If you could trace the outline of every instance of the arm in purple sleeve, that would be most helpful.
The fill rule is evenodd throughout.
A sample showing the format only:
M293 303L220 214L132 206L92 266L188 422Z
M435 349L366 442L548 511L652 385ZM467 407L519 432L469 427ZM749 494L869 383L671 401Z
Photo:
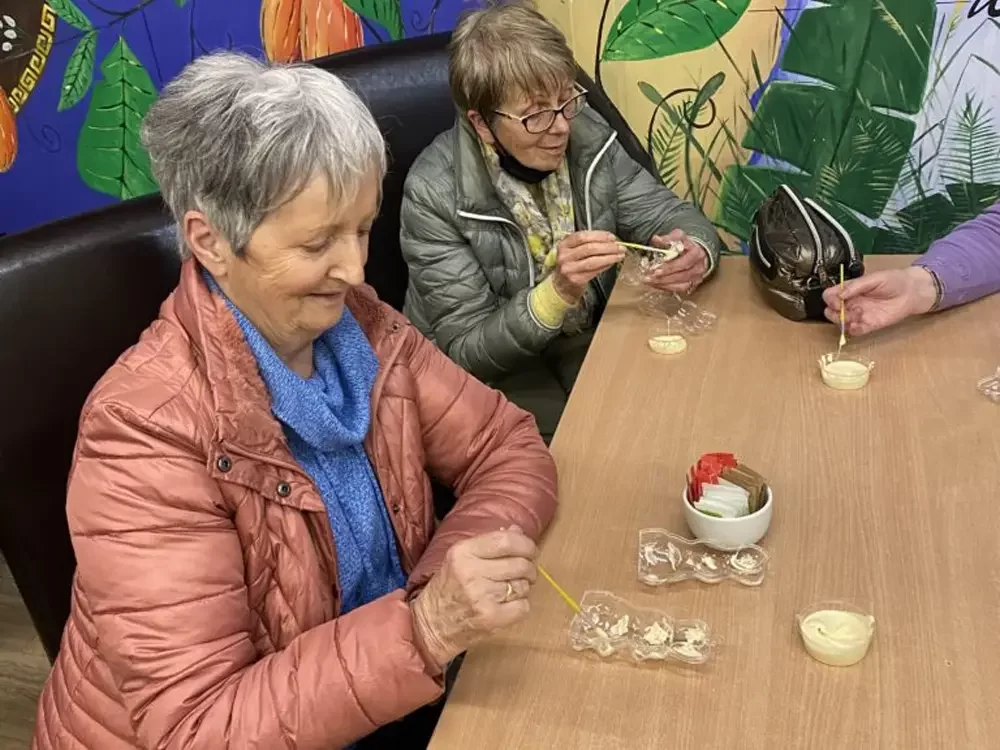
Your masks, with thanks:
M976 218L959 226L946 236L934 242L925 254L914 263L932 272L941 283L941 301L935 309L940 310L969 302L1000 291L1000 203L996 203Z

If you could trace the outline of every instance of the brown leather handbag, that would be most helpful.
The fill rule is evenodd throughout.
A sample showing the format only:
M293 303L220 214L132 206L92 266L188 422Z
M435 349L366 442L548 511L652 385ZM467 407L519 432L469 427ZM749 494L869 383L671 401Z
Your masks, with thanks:
M847 280L864 275L863 256L855 247L850 235L828 211L790 186L782 184L758 209L749 241L749 256L754 280L768 304L783 316L792 320L823 320L825 305L821 296L825 289L839 282L841 263Z

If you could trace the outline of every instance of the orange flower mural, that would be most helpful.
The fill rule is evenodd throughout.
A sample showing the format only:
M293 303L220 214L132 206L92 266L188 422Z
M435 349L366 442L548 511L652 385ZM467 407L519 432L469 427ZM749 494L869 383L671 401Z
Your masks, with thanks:
M273 62L287 63L301 60L300 29L300 20L301 0L262 0L260 14L261 38L267 59Z
M4 89L0 86L0 173L7 171L13 163L17 150L17 138L16 125L13 112Z
M361 47L364 43L361 19L358 13L342 0L262 0L260 13L261 37L265 53L269 60L277 62L290 62L313 59Z
M301 19L301 41L303 58L307 60L361 47L363 43L361 24L358 14L346 6L342 0L302 0Z

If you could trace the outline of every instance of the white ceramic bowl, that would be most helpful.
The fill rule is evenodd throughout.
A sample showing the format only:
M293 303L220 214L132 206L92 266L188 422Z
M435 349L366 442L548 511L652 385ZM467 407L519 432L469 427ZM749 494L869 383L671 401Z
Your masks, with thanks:
M692 533L696 538L717 549L727 551L733 551L741 547L757 543L767 532L772 518L773 508L773 492L768 485L766 500L762 508L752 514L737 518L720 518L707 515L694 508L688 500L688 495L686 486L682 494L683 510L686 522Z

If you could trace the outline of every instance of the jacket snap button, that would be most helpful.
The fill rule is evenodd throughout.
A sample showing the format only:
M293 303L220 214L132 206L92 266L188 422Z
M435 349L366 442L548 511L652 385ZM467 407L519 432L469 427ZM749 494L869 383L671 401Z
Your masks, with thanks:
M216 464L219 471L225 473L231 470L232 466L232 462L229 457L223 455L218 458Z
M278 483L276 488L277 494L281 497L288 497L291 493L291 487L289 483L283 481Z
M398 504L393 504L392 507L392 511L397 514L400 510L400 505Z

